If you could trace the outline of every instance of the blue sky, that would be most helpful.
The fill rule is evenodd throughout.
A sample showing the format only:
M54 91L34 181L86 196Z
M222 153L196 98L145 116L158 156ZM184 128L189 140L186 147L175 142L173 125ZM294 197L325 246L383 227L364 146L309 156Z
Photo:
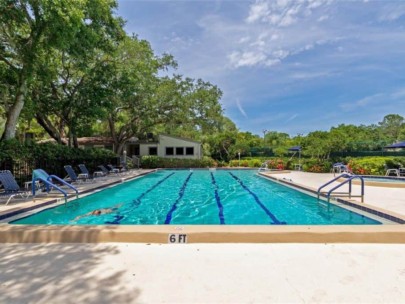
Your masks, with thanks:
M180 64L176 73L197 79L201 78L219 86L224 94L221 102L225 110L225 115L231 118L241 131L249 131L263 136L262 130L285 132L293 136L317 130L327 130L341 123L358 125L378 123L386 114L399 114L405 117L405 1L267 0L248 1L192 0L120 0L117 14L127 20L126 31L150 42L156 54L171 53Z

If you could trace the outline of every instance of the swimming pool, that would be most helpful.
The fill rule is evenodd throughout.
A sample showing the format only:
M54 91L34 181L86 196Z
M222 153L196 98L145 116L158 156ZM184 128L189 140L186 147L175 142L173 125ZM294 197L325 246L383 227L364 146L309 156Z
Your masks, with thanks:
M385 176L361 175L363 176L360 177L362 177L366 186L384 187L393 188L405 188L405 177ZM353 180L353 184L359 185L361 180L357 179ZM344 180L343 178L338 181L344 181L345 179Z
M12 222L12 224L95 225L152 225L169 224L184 225L189 224L212 225L220 224L233 225L335 225L345 224L349 225L376 224L382 224L375 220L332 204L328 204L313 197L258 176L255 170L218 170L213 172L206 170L161 170L138 179L123 183L117 186L100 191L96 193L38 213ZM109 209L109 213L98 215L88 215L95 209Z
M375 182L388 183L400 183L405 184L405 177L397 177L379 176L362 176L365 181Z

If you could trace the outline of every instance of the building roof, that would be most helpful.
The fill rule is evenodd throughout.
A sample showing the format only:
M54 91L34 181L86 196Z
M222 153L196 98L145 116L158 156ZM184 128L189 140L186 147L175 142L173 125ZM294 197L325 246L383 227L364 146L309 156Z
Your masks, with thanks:
M405 148L405 141L401 142L395 143L394 144L387 146L383 147L388 149L397 148Z
M164 136L177 139L181 140L195 143L200 144L202 143L200 141L196 141L191 139L179 137L166 134L160 134L159 137L162 136Z
M92 136L94 137L81 137L77 139L79 145L107 145L115 143L111 137L96 136ZM130 142L140 144L156 144L161 140L155 141L140 140L135 137L134 137L127 141ZM179 137L166 134L159 134L158 137L160 140L160 136L163 136L194 143L201 144L201 142L196 141L186 138ZM38 141L38 143L47 143L51 142L53 143L57 142L54 139L50 138L51 139L46 139ZM62 138L62 140L66 143L68 142L68 138Z

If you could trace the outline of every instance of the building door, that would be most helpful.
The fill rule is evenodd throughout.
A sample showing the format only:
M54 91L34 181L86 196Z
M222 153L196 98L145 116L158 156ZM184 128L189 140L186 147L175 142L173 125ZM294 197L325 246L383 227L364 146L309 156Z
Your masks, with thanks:
M130 158L131 157L134 155L138 157L140 154L140 149L139 144L129 144L128 147L127 154Z

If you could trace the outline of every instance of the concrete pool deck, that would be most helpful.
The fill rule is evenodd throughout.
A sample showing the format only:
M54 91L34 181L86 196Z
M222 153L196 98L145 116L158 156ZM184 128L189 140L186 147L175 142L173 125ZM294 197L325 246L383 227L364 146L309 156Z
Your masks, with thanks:
M347 244L200 244L174 245L111 243L107 244L3 244L0 248L0 303L64 303L177 303L284 303L403 303L405 296L405 245Z
M397 215L405 220L405 188L381 187L365 185L364 203L361 203L360 198L354 198L350 199L360 204L364 204L390 212ZM295 171L273 172L269 171L262 174L293 185L303 186L309 189L316 191L323 184L331 180L335 177L333 173L314 173ZM353 184L353 194L360 194L360 185ZM330 188L341 183L337 181L324 189L332 189ZM337 191L347 191L348 186L346 185Z

